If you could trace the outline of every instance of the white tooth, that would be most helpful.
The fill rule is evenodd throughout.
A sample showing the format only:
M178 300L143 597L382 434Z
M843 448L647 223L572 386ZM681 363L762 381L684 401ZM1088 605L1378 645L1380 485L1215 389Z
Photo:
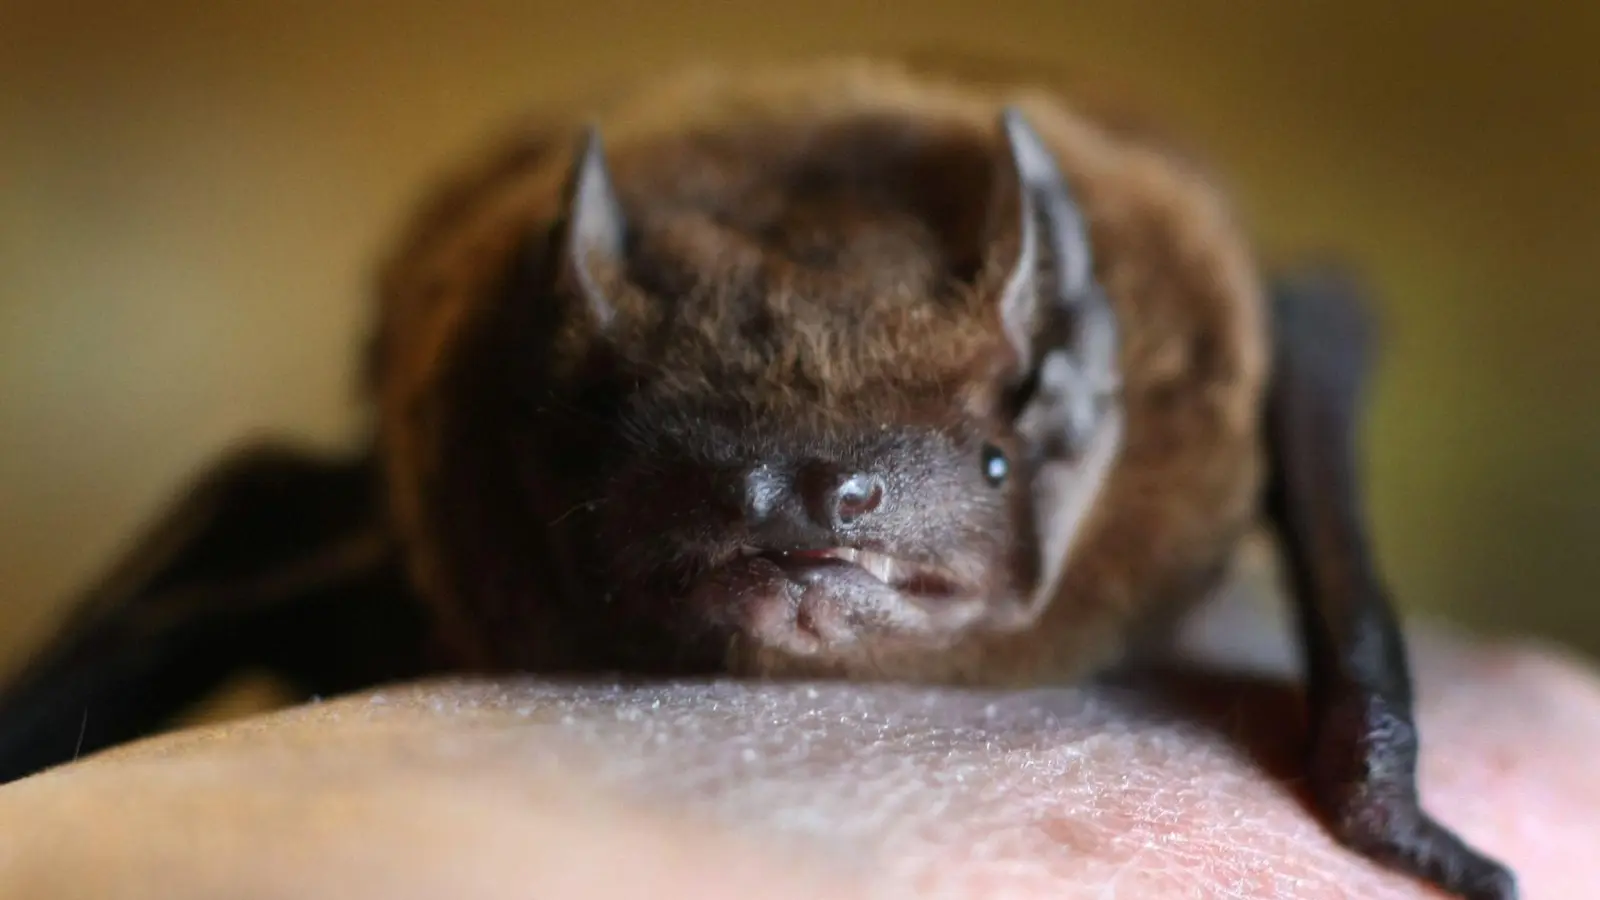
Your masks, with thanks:
M859 554L859 565L879 580L890 584L898 567L894 559L886 555L864 551Z
M859 564L860 553L853 548L838 548L833 551L835 558L855 564Z
M889 585L897 585L905 580L911 568L897 559L890 558L886 569L882 575L883 580Z

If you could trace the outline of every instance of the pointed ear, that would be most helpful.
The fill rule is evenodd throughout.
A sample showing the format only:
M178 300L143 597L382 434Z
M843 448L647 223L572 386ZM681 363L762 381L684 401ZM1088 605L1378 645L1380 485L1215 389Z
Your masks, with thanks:
M1011 236L1017 249L998 292L1000 319L1024 373L1039 365L1039 337L1068 309L1081 304L1081 299L1094 290L1092 254L1085 220L1056 163L1052 152L1016 107L1006 107L999 119L1003 150L998 154L988 238L991 247L1000 246Z
M1014 419L1042 458L1081 457L1102 425L1119 387L1117 326L1111 302L1095 277L1087 223L1049 148L1015 107L1005 109L999 121L1003 142L991 211L991 247L1005 246L1008 236L1017 249L996 298L1001 324L1018 361L1016 379L1007 400Z
M585 130L579 142L564 196L564 231L560 245L560 279L578 294L595 323L604 328L615 315L615 308L595 275L595 264L620 265L624 255L626 224L624 213L613 188L598 127L590 124Z

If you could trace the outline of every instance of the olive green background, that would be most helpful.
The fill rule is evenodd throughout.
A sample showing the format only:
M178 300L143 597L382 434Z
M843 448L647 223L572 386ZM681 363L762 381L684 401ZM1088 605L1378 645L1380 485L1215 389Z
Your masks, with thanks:
M875 49L938 48L1057 64L1135 98L1224 172L1253 231L1271 251L1335 249L1360 263L1382 292L1389 347L1366 435L1379 549L1405 607L1600 651L1600 561L1600 381L1597 264L1600 236L1600 4L1351 1L1287 3L1237 0L737 3L345 2L31 2L0 0L0 664L43 633L74 588L102 566L187 475L225 444L255 430L282 429L330 443L350 437L357 410L349 378L365 321L364 289L376 252L426 177L524 105L701 55L731 59Z

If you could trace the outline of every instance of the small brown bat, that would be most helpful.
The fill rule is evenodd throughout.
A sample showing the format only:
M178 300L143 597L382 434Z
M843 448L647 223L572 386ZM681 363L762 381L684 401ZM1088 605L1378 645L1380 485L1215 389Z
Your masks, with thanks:
M239 667L268 666L309 692L331 693L429 672L602 672L868 678L995 684L1070 679L1109 665L1140 622L1205 600L1252 528L1276 532L1302 628L1312 743L1308 778L1332 831L1350 847L1463 897L1509 900L1515 879L1421 810L1414 781L1417 744L1404 643L1365 535L1354 436L1371 341L1354 284L1320 269L1267 278L1210 181L1158 145L1085 116L1053 92L942 80L887 62L829 62L743 71L700 69L657 81L595 115L523 128L432 196L385 266L366 380L376 417L368 448L345 460L266 444L219 463L85 601L68 625L0 697L0 777L10 778L149 731Z

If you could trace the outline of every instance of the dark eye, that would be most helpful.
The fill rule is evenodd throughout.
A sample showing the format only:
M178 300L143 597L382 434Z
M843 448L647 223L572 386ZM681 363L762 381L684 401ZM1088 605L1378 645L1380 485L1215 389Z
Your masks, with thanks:
M1003 451L991 444L983 447L982 460L984 477L993 486L998 486L1003 483L1009 472L1009 463Z

